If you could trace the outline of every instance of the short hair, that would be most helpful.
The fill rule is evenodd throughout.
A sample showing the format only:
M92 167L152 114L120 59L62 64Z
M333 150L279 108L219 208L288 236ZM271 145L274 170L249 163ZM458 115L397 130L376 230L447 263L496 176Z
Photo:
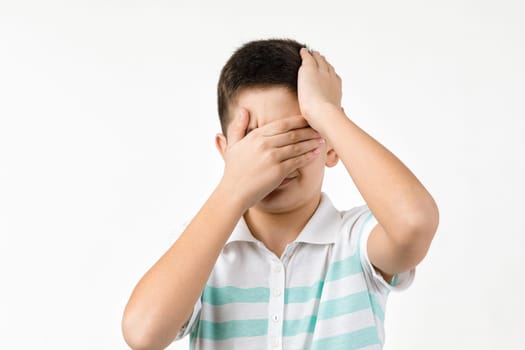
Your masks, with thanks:
M285 87L292 93L297 94L297 83L298 71L302 63L302 59L300 55L300 49L307 46L291 39L267 39L247 42L236 50L222 68L217 86L218 102L218 112L222 131L225 136L230 119L230 109L240 91L247 88L262 88L276 86Z

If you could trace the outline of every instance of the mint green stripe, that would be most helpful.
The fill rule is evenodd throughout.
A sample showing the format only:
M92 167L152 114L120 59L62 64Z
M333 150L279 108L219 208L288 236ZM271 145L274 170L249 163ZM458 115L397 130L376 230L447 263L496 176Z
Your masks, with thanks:
M394 275L392 279L390 284L392 285L390 286L396 286L398 278L399 275L397 274L395 275Z
M352 256L342 260L337 261L331 264L328 269L325 281L332 281L344 278L345 277L362 272L363 270L358 252Z
M348 295L344 297L326 301L320 304L318 315L318 319L322 320L331 318L347 314L364 309L371 308L371 304L370 300L369 293L365 291Z
M285 304L294 303L303 303L308 301L312 299L319 299L321 296L324 284L324 281L320 281L310 286L300 287L294 287L286 288L284 298Z
M355 251L354 255L342 260L332 263L329 267L325 281L331 281L341 279L348 276L359 273L363 272L363 270L360 258L360 241L362 236L362 232L364 228L368 221L372 218L373 214L370 212L367 217L364 221L358 234L358 240L356 252Z
M376 344L381 344L378 336L376 327L369 327L356 331L337 336L324 338L314 341L312 348L312 350L341 349L352 350Z
M363 228L371 218L372 218L373 214L374 213L370 212L362 225L361 231Z
M383 322L384 322L384 312L377 300L377 299L373 294L369 294L372 309L374 314Z
M263 336L267 335L268 329L268 319L254 319L250 320L236 320L218 323L202 320L199 321L198 328L198 337L201 338L216 340L221 340L238 337L244 337Z
M302 319L294 320L285 320L283 323L283 336L294 336L298 334L305 333L313 333L314 331L317 320L317 315L312 315L306 317Z
M239 288L231 286L221 287L212 287L207 284L203 291L202 297L202 301L214 305L222 305L232 303L268 303L270 295L269 288L258 287L254 288Z
M330 300L321 303L319 307L318 319L322 320L340 316L369 308L371 308L373 312L380 320L384 322L384 312L376 297L367 291L351 294L344 297Z

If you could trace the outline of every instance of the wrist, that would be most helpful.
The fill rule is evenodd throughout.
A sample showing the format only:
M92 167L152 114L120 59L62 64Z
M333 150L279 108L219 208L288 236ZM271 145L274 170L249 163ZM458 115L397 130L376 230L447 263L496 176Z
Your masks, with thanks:
M235 211L239 213L239 215L243 215L248 208L248 201L244 197L236 184L229 181L223 177L220 181L215 190L214 194L220 197L226 207Z
M347 118L342 108L333 104L326 102L318 106L314 112L307 114L311 117L307 118L309 123L314 129L320 133L323 138L327 139L328 135L328 131L335 120L342 118Z

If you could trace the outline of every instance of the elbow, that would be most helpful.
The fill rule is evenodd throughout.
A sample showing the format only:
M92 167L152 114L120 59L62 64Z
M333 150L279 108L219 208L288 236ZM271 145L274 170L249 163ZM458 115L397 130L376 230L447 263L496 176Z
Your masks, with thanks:
M411 229L406 231L404 235L400 235L401 239L398 241L398 245L404 256L405 257L407 266L415 267L417 265L424 259L427 254L437 230L439 222L439 215L436 209L435 214L425 216L423 219L416 221L411 227Z
M437 208L434 204L434 209L411 217L404 225L405 228L390 236L395 244L403 262L401 270L407 270L418 265L423 260L427 254L438 228L439 222L439 213Z
M122 320L122 333L125 341L131 349L136 350L150 350L154 349L151 339L152 338L148 336L148 332L145 332L143 327L136 322L129 316L125 314Z
M127 307L122 318L121 325L122 334L125 341L132 350L162 350L169 346L175 339L178 331L183 325L177 320L173 320L162 322L155 321L156 318L151 315L146 315L136 310L131 309ZM178 330L174 333L174 329Z
M437 231L439 224L439 211L435 202L432 198L423 205L420 205L419 210L414 210L414 214L409 216L405 222L405 234L401 236L404 242L408 244L416 242L416 245L429 247Z
M437 231L439 224L439 210L434 200L432 199L425 210L422 210L416 217L412 226L412 235L418 239L422 240L429 246L435 235Z
M159 337L155 335L153 330L148 325L147 319L145 317L141 317L128 310L127 309L124 313L121 324L122 335L125 341L132 350L160 350L166 348L159 344Z

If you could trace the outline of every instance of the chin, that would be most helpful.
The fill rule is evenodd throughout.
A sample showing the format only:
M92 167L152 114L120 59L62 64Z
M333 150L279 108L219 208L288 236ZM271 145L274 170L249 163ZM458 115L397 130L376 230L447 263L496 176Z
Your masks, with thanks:
M303 191L291 191L283 189L278 188L270 193L255 205L254 207L258 210L274 214L280 214L292 211L306 204L311 199L311 195L307 194Z
M277 198L272 194L270 194L254 206L255 209L269 213L276 214L280 214L292 211L297 208L301 204L296 201L294 201L289 198Z

